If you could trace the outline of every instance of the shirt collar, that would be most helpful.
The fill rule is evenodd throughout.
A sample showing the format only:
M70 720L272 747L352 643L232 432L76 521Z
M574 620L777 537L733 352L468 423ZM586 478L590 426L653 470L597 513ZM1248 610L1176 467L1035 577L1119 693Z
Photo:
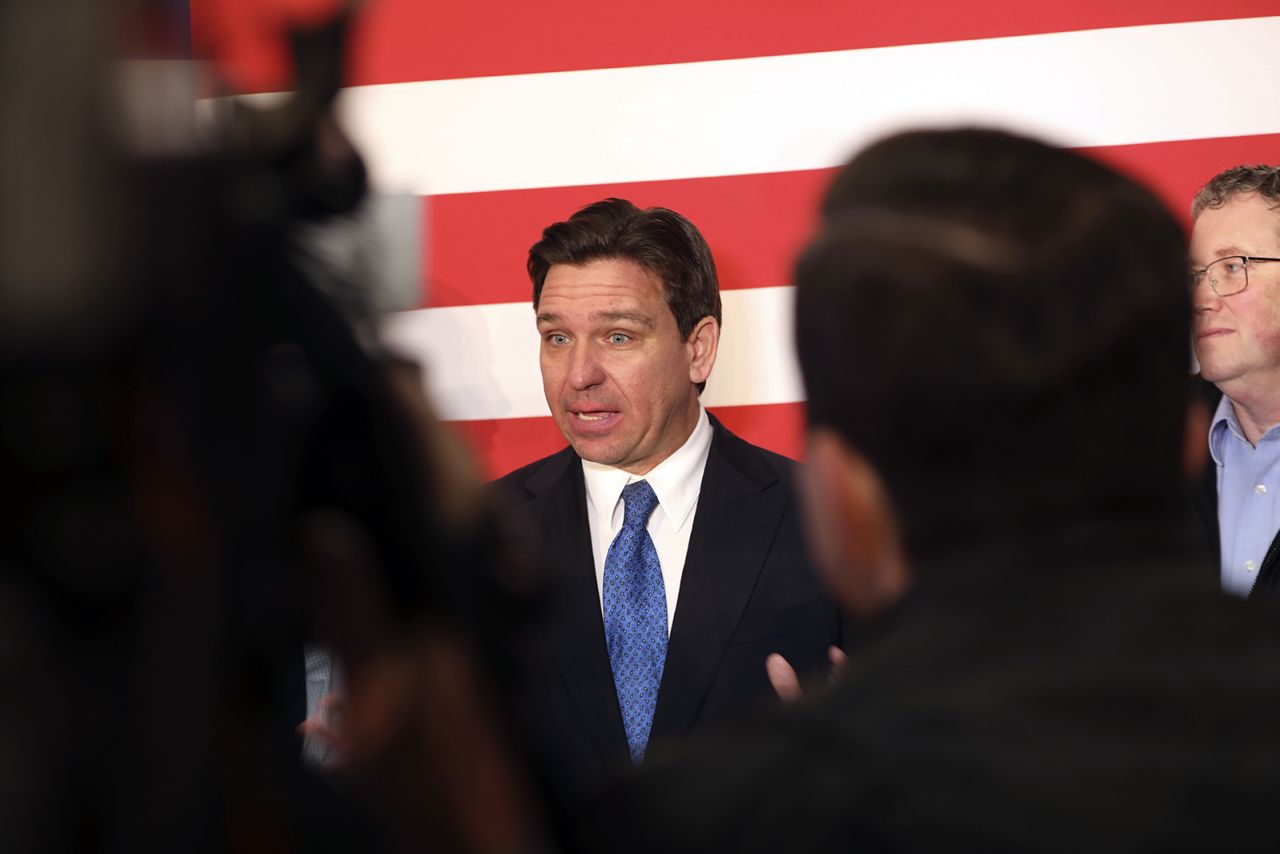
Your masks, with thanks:
M1228 435L1234 435L1241 441L1247 442L1230 400L1227 396L1223 395L1220 400L1212 418L1209 433L1209 449L1214 462L1219 466L1224 465L1225 445Z
M633 481L646 480L652 488L669 524L678 531L686 524L697 501L713 434L705 409L699 405L699 415L692 433L680 448L644 475L633 475L621 469L585 460L582 464L590 512L597 514L597 518L610 525L624 487Z
M1246 437L1235 413L1234 408L1229 398L1223 394L1215 411L1211 422L1209 434L1209 447L1211 455L1216 464L1220 466L1224 464L1225 445L1228 434L1233 435L1241 442L1253 447ZM1266 431L1259 441L1272 441L1280 439L1280 424Z

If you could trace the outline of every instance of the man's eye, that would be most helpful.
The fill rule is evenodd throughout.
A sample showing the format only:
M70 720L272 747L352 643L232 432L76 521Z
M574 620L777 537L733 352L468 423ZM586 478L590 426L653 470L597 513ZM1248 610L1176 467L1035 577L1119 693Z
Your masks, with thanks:
M568 338L564 334L558 333L552 333L545 337L547 341L554 346L560 346L568 342Z
M609 335L609 340L611 343L619 345L627 343L631 340L630 336L622 333L616 333L616 332Z

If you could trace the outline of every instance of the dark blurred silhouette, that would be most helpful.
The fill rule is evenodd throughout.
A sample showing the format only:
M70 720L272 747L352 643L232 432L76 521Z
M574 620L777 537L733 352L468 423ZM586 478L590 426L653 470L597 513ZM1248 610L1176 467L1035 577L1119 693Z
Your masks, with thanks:
M270 110L224 104L209 136L196 136L194 107L166 115L166 104L136 98L141 120L109 97L117 70L111 61L122 6L91 1L15 0L0 7L0 522L0 849L16 852L523 850L539 848L537 823L511 759L501 707L505 665L532 582L508 549L509 537L429 412L416 368L386 358L373 346L359 280L319 263L307 246L323 223L356 210L365 192L364 167L332 117L350 9L291 35L297 92ZM347 671L348 767L323 779L300 764L305 641L327 643ZM129 21L152 21L147 38L164 38L173 3L130 3Z
M866 620L860 644L835 687L775 717L648 770L597 807L587 843L608 851L1136 851L1275 850L1280 839L1271 804L1280 781L1280 736L1272 720L1280 690L1276 617L1218 595L1187 517L1182 488L1203 457L1204 434L1184 430L1188 417L1189 306L1183 232L1149 192L1092 160L1027 139L986 129L904 133L870 146L839 172L827 196L822 228L797 265L796 332L808 397L809 454L802 494L816 556L839 600Z

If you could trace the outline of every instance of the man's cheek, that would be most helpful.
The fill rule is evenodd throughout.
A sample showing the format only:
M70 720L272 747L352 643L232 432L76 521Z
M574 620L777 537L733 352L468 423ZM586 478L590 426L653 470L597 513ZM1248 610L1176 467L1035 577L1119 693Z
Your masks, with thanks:
M1247 327L1252 334L1261 352L1276 360L1280 360L1280 305L1274 311L1269 312L1264 322L1253 322Z
M559 395L560 381L555 365L544 357L540 362L540 370L545 398L554 412L555 409L555 401Z

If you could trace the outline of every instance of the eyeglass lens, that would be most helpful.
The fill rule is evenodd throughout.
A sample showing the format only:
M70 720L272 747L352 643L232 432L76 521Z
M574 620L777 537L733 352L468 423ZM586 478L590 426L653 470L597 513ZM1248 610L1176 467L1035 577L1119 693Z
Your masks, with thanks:
M1246 288L1248 283L1247 262L1243 256L1228 256L1216 260L1207 266L1202 273L1193 270L1192 281L1193 286L1201 274L1207 277L1214 291L1220 296L1227 296L1240 292Z

